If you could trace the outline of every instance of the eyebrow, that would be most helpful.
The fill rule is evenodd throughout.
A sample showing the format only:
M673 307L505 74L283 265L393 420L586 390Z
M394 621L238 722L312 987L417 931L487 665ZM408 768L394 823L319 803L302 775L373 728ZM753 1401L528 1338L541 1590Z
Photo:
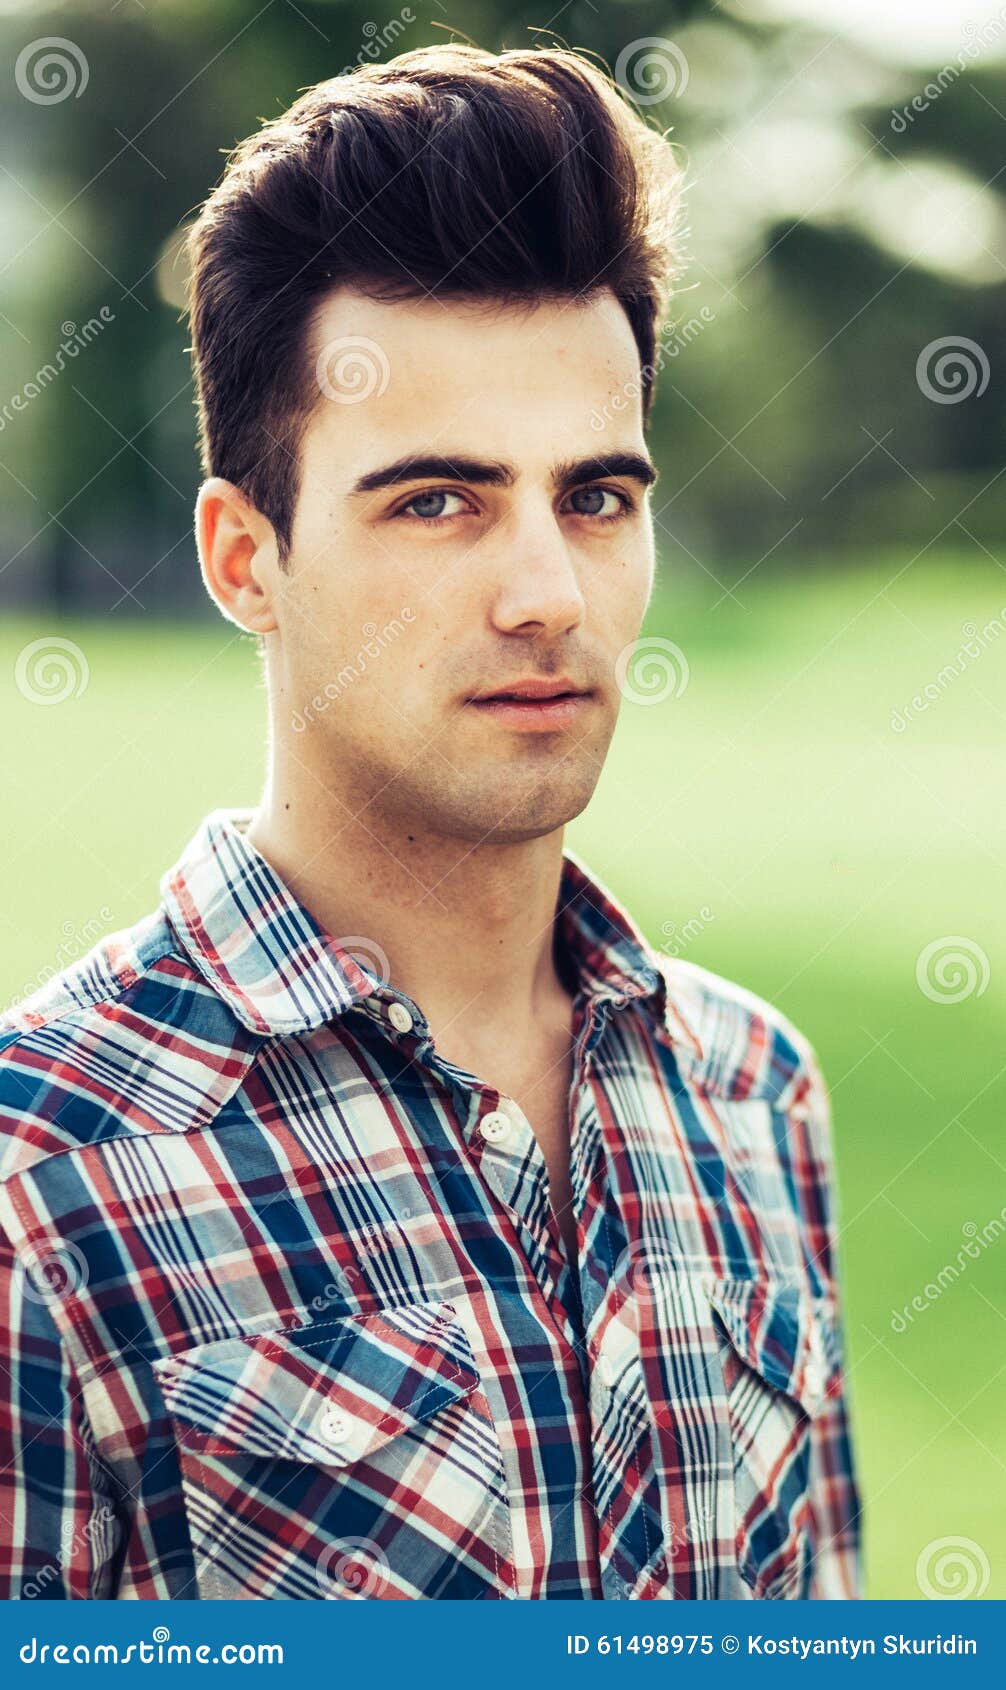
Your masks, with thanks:
M356 481L350 491L352 496L417 480L444 480L499 487L513 486L518 474L512 465L499 461L483 460L457 455L410 455L366 474ZM612 477L634 479L647 487L657 480L657 470L647 456L632 451L566 461L556 465L552 472L552 480L559 491L566 491L585 482Z

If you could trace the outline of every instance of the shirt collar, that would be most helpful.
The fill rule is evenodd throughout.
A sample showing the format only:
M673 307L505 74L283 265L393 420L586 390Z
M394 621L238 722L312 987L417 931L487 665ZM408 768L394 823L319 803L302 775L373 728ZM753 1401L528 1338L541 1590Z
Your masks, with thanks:
M326 933L244 834L254 812L249 809L217 809L207 816L175 865L161 878L160 889L165 910L188 956L210 986L231 1008L245 1028L264 1035L294 1034L315 1029L388 986L379 944L361 936L334 937ZM658 957L626 911L572 850L565 848L557 908L560 941L587 995L622 1002L635 999L702 1058L697 1036L667 997L667 982Z

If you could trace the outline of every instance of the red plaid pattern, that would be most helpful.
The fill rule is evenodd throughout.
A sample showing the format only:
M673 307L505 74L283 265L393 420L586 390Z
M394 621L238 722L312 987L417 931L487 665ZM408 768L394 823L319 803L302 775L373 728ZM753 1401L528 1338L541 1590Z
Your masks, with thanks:
M420 1006L320 928L245 838L248 811L210 815L163 884L159 910L114 936L0 1020L0 1304L7 1333L0 1370L0 1595L29 1598L791 1598L859 1596L858 1505L848 1433L836 1275L829 1102L813 1048L786 1018L757 997L689 962L655 953L614 897L567 850L557 909L558 933L578 979L570 1173L580 1249L570 1265L550 1208L544 1159L518 1105L437 1053ZM572 1411L577 1382L590 1405L587 1425Z

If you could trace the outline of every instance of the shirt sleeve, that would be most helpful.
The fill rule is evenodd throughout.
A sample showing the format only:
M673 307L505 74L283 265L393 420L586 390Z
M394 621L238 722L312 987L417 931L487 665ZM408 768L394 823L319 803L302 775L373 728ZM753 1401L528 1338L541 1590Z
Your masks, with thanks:
M838 1208L835 1185L830 1098L814 1048L804 1044L805 1056L790 1112L792 1136L803 1191L811 1254L831 1307L838 1362L830 1380L828 1397L812 1423L810 1490L813 1567L810 1596L819 1599L847 1599L863 1597L861 1533L862 1509L857 1485L850 1430L850 1402L845 1351L844 1321L838 1281Z
M77 1377L52 1313L54 1290L37 1270L29 1270L19 1260L5 1232L0 1227L0 1599L98 1599L114 1595L114 1563L120 1536L114 1486L102 1469Z

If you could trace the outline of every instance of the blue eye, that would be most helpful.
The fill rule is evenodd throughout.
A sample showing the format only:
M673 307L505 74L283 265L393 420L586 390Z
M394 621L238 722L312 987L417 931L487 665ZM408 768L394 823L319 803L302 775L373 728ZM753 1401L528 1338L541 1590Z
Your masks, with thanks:
M589 486L574 490L569 497L570 505L576 515L593 518L612 519L624 514L630 507L629 501L622 495L611 490L596 486ZM612 504L605 508L605 500L610 500Z
M434 523L463 513L470 508L461 495L448 489L425 491L413 496L397 513L401 516L410 517L426 523ZM450 500L455 502L454 508L448 508Z
M405 508L420 518L435 518L444 514L443 508L448 494L443 492L428 492L419 495Z

